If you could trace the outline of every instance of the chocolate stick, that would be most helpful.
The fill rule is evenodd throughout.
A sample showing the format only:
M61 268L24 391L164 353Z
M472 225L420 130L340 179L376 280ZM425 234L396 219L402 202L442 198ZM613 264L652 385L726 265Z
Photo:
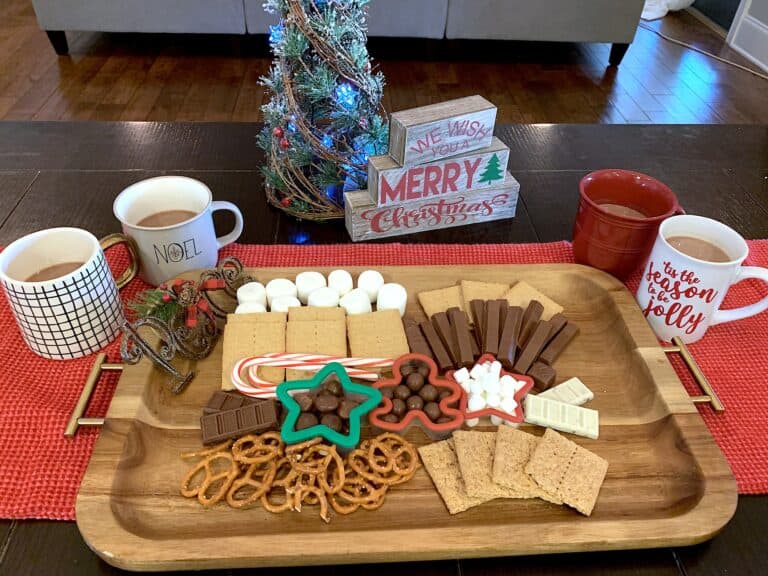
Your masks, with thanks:
M440 370L445 370L450 369L454 365L449 353L446 349L440 337L432 324L428 321L424 321L419 326L432 352L437 365Z
M485 328L483 342L484 340L483 353L486 354L498 355L499 350L499 331L500 309L499 302L496 300L487 301L485 309L486 313L485 321L483 323Z
M513 306L515 307L508 307L505 318L505 322L502 331L497 358L502 364L505 370L513 370L517 349L517 343L522 321L523 311L521 307Z
M539 357L539 361L550 365L556 360L569 344L574 337L578 334L579 328L574 324L568 323L550 343L548 344Z
M483 348L484 327L485 315L485 310L486 302L479 299L475 299L470 302L470 306L474 322L475 333L476 333L478 344L481 349Z
M418 324L411 320L404 323L406 337L409 345L410 352L421 354L434 360L434 356L431 349Z
M535 300L531 300L523 315L521 329L518 338L518 348L522 350L525 345L532 334L540 319L543 312L543 305L539 302Z
M522 350L520 355L514 366L514 371L521 374L526 374L535 360L538 358L545 346L551 329L551 324L547 321L540 321Z
M568 321L566 317L561 313L557 313L552 316L549 320L551 322L552 326L548 340L548 342L552 340L562 329L566 325Z
M469 318L466 312L463 312L460 308L456 307L452 307L445 311L448 316L452 328L453 330L453 324L452 315L458 313L462 313L467 321L467 326L470 326L469 322ZM471 328L470 328L470 343L472 350L473 357L476 358L480 356L480 350Z
M450 318L453 329L453 333L457 346L458 358L457 367L464 367L471 368L474 363L474 358L471 345L472 337L466 315L459 309L457 308L450 310Z
M527 373L534 381L536 390L542 392L550 388L554 383L556 376L555 370L549 365L536 361L532 366Z
M507 311L509 307L508 301L504 299L498 299L500 312L499 317L499 335L498 337L500 342L502 333L506 318Z
M443 343L450 356L454 367L458 364L458 357L457 348L452 331L451 324L446 313L444 312L435 313L431 318L432 324Z

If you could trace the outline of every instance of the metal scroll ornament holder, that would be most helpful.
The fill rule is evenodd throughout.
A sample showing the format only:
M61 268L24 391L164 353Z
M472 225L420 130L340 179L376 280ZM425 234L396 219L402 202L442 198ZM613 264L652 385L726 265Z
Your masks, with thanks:
M173 394L179 394L184 391L194 377L194 372L182 372L171 363L176 356L198 361L208 356L213 349L221 330L220 326L236 300L236 288L253 279L244 273L243 265L237 258L229 257L224 259L216 269L206 270L201 274L199 282L176 280L159 286L149 299L151 304L157 302L159 291L159 303L134 321L124 320L121 325L123 332L120 351L123 362L127 364L136 364L145 358L150 359L155 366L170 376L170 389Z

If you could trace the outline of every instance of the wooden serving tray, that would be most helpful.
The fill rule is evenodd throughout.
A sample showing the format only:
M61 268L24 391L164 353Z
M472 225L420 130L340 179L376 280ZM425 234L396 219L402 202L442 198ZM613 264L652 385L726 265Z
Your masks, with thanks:
M580 334L556 364L559 380L578 375L596 394L589 407L600 409L600 440L574 439L609 461L608 473L592 516L587 518L570 509L537 500L496 500L451 517L423 468L410 482L389 491L384 507L376 511L359 511L349 516L334 515L330 524L323 523L312 506L301 513L270 514L260 507L241 512L222 504L206 509L179 494L179 484L189 467L178 455L200 447L199 420L202 406L220 385L221 346L194 367L198 375L183 395L171 396L161 374L146 360L124 369L80 490L76 507L78 527L89 546L109 564L132 570L163 570L400 561L690 545L713 537L734 514L737 501L736 483L727 464L628 290L617 280L593 269L576 265L499 265L495 266L379 267L387 280L402 283L409 291L408 315L424 318L415 296L419 291L450 286L462 279L508 282L525 279L565 306L565 315L580 326ZM254 275L263 282L275 277L294 277L300 269L254 269ZM429 441L419 430L411 430L409 440L420 444Z

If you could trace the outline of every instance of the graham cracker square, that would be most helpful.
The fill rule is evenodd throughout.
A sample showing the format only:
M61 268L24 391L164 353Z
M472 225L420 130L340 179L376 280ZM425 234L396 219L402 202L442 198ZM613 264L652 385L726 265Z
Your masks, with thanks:
M288 322L307 321L320 321L324 320L331 321L344 321L347 312L342 308L306 307L292 307L288 309Z
M526 498L533 496L529 493L496 484L492 479L493 462L496 442L496 432L456 431L453 435L457 458L468 496L491 499L498 498Z
M347 357L347 349L345 325L343 320L289 321L287 325L286 342L286 353L298 353L321 354L343 357ZM311 377L312 373L305 371L286 369L286 380L302 380Z
M587 516L591 515L608 468L608 462L595 454L564 437L551 429L547 429L526 466L525 471L543 489L554 494L565 503Z
M425 445L418 448L419 455L438 492L443 500L450 514L456 514L490 500L490 498L471 497L467 494L461 474L452 439Z
M286 352L286 329L285 314L265 313L243 315L229 315L222 337L222 370L221 389L226 390L233 390L234 386L231 381L232 370L237 362L245 357L265 354L275 352ZM266 380L277 383L284 382L285 372L282 368L265 367L259 369L259 376ZM244 319L238 316L251 317Z
M520 306L525 310L528 306L531 300L537 300L543 305L543 311L541 317L542 320L549 320L553 316L562 312L563 308L562 306L529 284L523 281L519 281L508 291L502 297L508 301L510 306Z
M464 304L464 310L468 312L470 321L473 325L475 321L471 308L470 301L477 299L486 301L491 300L501 299L510 288L510 284L481 282L469 280L461 280L461 288Z
M402 320L398 310L390 309L364 314L347 316L347 331L351 356L356 357L379 358L396 358L410 352Z
M525 472L525 467L529 461L532 454L539 442L539 437L508 426L499 426L497 432L493 466L492 481L498 484L521 492L530 493L544 500L560 505L562 501L553 494L548 493L536 484Z
M450 287L418 293L417 297L427 317L430 318L434 314L447 311L450 307L458 307L464 310L464 304L460 286L456 285Z

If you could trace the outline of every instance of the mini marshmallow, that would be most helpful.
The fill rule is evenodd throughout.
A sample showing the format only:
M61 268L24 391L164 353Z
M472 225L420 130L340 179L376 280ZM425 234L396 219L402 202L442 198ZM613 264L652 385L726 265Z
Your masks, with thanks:
M259 304L263 307L266 307L267 301L266 291L264 285L258 282L248 282L239 287L237 291L237 296L238 304L243 304L247 302L255 302Z
M339 305L346 310L347 315L353 315L369 313L372 311L371 303L367 293L363 290L358 288L352 290L340 299Z
M512 420L504 420L504 423L505 425L516 429L520 427L520 423L516 422Z
M468 394L472 391L470 386L471 380L468 379L461 383L460 384L461 388Z
M501 395L504 397L512 397L516 393L518 389L516 384L516 380L510 375L503 375L500 380Z
M462 369L457 370L453 373L453 377L456 382L460 384L469 381L470 377L469 370L465 367L460 368Z
M489 374L491 374L497 381L500 377L502 367L500 362L496 361L495 361L490 364Z
M471 370L469 374L472 379L479 380L481 376L485 374L486 372L484 365L476 364Z
M324 286L325 287L320 287L311 292L308 297L308 305L315 307L333 308L339 306L339 295L335 290Z
M384 278L378 271L372 270L363 271L358 278L357 287L363 290L367 293L370 302L373 303L377 301L378 293L380 289L384 284Z
M339 269L331 272L328 277L328 287L335 289L341 298L353 289L353 279L349 272L345 270Z
M266 294L268 303L271 307L273 299L282 296L288 296L297 297L297 286L291 281L284 278L277 278L279 279L274 279L267 283L266 288Z
M501 405L502 400L500 396L496 394L492 394L488 393L486 396L486 401L488 406L492 408L497 408Z
M297 274L295 282L299 299L302 304L307 304L309 294L319 288L326 286L326 279L321 273L314 271L307 271Z
M500 406L501 410L507 413L512 414L514 413L518 405L516 401L511 397L507 397L502 400Z
M504 419L500 417L495 415L491 415L490 418L491 424L497 426L501 425L504 421Z
M501 394L501 386L499 380L495 379L492 374L486 376L484 383L484 387L487 395L493 395L497 396Z
M473 419L469 419L465 420L465 424L469 427L474 427L478 425L480 420L478 419L480 418L471 418Z
M407 300L407 291L402 285L395 283L388 283L381 286L376 299L377 310L397 309L402 317L404 316Z
M477 395L481 395L485 391L485 387L483 385L482 381L476 380L469 380L469 391L473 394Z
M235 314L244 314L266 312L266 308L261 304L257 302L245 302L237 306L235 310Z
M301 307L301 303L296 297L292 296L280 296L273 299L270 308L271 312L287 312L289 307Z
M486 406L486 402L482 396L476 394L472 394L468 401L468 412L475 412L484 409Z

